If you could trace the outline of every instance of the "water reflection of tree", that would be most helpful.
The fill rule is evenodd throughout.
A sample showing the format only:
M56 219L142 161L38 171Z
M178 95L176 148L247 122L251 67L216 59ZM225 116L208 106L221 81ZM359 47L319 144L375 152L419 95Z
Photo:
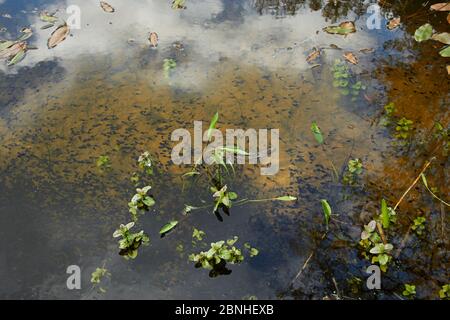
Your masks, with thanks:
M326 18L334 22L341 18L347 16L352 11L359 15L363 13L366 6L363 1L355 0L346 1L330 0L325 1L321 0L254 0L254 6L259 14L272 14L276 16L281 17L288 15L293 15L297 13L299 9L307 7L313 11L317 11L322 10L322 15Z

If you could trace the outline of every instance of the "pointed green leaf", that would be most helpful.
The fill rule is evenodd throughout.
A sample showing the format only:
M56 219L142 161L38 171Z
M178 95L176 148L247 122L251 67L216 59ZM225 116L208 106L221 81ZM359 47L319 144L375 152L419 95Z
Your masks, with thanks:
M159 234L161 234L161 235L166 233L173 229L178 223L178 221L174 220L172 221L171 221L162 227L160 231L159 230Z
M414 37L417 42L420 42L428 40L432 37L433 31L433 29L431 25L427 23L418 28L415 32Z
M217 121L218 121L219 117L219 113L217 111L211 120L209 128L207 132L207 140L209 141L211 137L212 133L212 130L215 129Z
M316 122L313 122L311 126L311 130L316 140L319 144L322 144L324 141L323 136L320 129L317 124Z

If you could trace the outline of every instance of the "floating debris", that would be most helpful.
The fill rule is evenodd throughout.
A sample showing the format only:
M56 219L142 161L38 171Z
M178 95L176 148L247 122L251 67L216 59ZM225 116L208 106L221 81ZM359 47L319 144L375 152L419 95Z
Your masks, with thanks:
M450 44L450 33L444 32L442 33L437 33L432 35L431 39L437 41L438 41L445 44Z
M308 63L312 62L317 59L320 55L321 54L320 50L319 50L315 48L313 48L313 51L307 56L306 60Z
M361 49L358 51L364 54L366 54L371 53L375 51L373 48L365 48Z
M12 19L12 16L9 14L2 14L1 16L4 18L8 19Z
M173 0L172 3L172 8L175 9L186 9L187 7L185 5L185 0Z
M54 25L54 24L48 24L43 26L39 29L44 30L55 26Z
M343 57L349 62L355 65L359 64L358 63L358 59L354 54L350 52L347 52L343 54Z
M151 32L148 39L151 45L156 48L158 45L158 40L159 40L158 36L156 32Z
M51 24L55 24L59 19L59 18L55 16L55 13L51 14L45 11L44 11L42 12L41 12L39 17L41 21L46 22Z
M387 24L387 29L389 30L393 30L397 28L400 24L401 22L401 18L399 17L398 17L391 19Z
M66 25L68 24L65 24L60 26L55 30L53 31L47 43L48 48L51 49L55 47L60 43L64 41L69 34L70 32L70 28Z
M24 57L27 50L27 43L24 41L19 42L17 41L6 41L0 44L0 59L4 59L8 60L8 66L10 66L16 64L21 61Z
M329 26L323 29L326 32L330 34L348 35L348 34L356 32L356 28L354 22L350 21L346 21L341 23L337 26Z
M448 3L438 3L430 6L430 9L436 11L450 11L450 3L446 2Z
M112 13L116 11L115 10L111 5L104 1L100 1L100 5L103 10L108 13Z
M177 41L172 44L172 45L175 49L179 51L183 51L184 50L184 46L181 42Z
M426 23L418 28L415 32L414 37L417 42L420 42L425 41L430 39L433 33L433 27L428 23Z

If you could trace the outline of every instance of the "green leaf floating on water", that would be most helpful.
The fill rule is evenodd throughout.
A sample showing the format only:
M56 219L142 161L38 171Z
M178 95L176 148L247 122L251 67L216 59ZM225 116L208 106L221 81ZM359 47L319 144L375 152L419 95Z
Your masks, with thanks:
M1 43L0 44L0 52L12 46L15 42L13 41L5 41Z
M319 144L322 144L324 141L323 135L322 135L321 131L316 122L313 122L311 126L311 130L316 140Z
M21 61L25 57L26 53L26 51L25 50L21 50L9 61L8 66L11 66L16 64Z
M446 47L439 52L439 54L443 57L450 57L450 46L448 46Z
M439 33L433 34L434 35L430 38L433 40L438 41L445 44L450 44L450 33L444 32L443 33Z
M337 26L329 26L323 29L326 32L332 34L346 35L352 33L356 32L356 29L354 23L351 21L345 21L347 22L343 22Z
M178 221L174 220L172 221L171 221L162 227L160 231L159 230L159 234L161 234L161 235L166 233L173 229L178 223Z
M433 27L429 24L427 23L418 28L415 32L414 37L417 42L420 42L428 40L432 37L433 31Z

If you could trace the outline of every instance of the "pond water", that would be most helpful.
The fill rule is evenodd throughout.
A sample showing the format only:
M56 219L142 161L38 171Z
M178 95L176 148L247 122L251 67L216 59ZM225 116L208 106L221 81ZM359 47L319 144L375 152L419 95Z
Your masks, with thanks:
M327 298L356 299L401 299L405 283L416 285L418 299L439 299L438 291L449 279L448 205L432 197L420 180L397 207L397 222L384 232L395 248L387 272L382 274L382 290L368 290L365 284L371 261L364 258L359 242L363 225L379 215L381 198L393 208L429 160L433 159L425 173L430 187L440 199L449 202L448 152L449 94L448 58L439 56L442 45L435 41L415 42L414 31L428 21L438 33L448 31L447 13L428 10L434 1L384 1L380 12L381 28L371 30L366 26L368 1L270 1L186 0L186 9L174 10L169 1L109 0L116 12L105 13L96 1L0 0L0 39L18 39L22 28L30 25L34 33L27 43L34 48L15 66L0 65L0 284L1 299L246 299L320 299ZM227 186L242 198L261 199L289 195L299 198L293 202L262 202L233 207L220 219L208 209L182 214L185 205L202 205L202 201L213 201L207 184L191 185L180 177L190 169L171 162L172 132L181 127L193 132L194 121L203 121L205 130L216 110L219 114L218 129L280 129L279 172L272 176L262 176L257 165L237 166ZM136 222L135 231L144 230L150 236L150 246L140 247L137 259L127 260L120 256L117 241L112 235L119 225L131 221L127 205L136 190L130 175L139 170L136 159L145 151L151 152L156 171L150 179L156 205ZM208 249L210 243L239 236L238 248L249 242L260 254L239 264L226 266L233 272L215 277L188 260L189 254ZM44 29L38 13L45 10L67 20L67 6L74 5L81 9L81 29L72 29L68 38L51 51L46 42L54 28ZM355 92L336 87L335 65L344 65L350 83L363 85ZM355 21L356 32L347 36L328 34L321 29L345 21ZM66 268L71 265L81 266L81 290L68 290ZM364 168L352 184L343 182L349 159L361 159ZM102 265L112 274L101 281L102 293L90 283L91 273ZM404 139L396 136L396 122L403 118L413 121ZM169 220L180 220L178 227L161 239L159 229ZM327 229L320 200L326 199L334 211ZM326 143L319 145L311 131L312 121L320 127ZM427 219L421 236L411 226L419 215ZM203 243L192 244L193 227L206 232ZM104 171L95 164L101 155L109 156L111 167ZM386 17L401 17L400 27L388 31ZM160 44L153 49L147 41L149 32L157 32ZM349 64L342 55L349 51L358 57L358 65ZM173 59L177 66L168 73L163 71L164 59ZM320 48L321 55L309 64L306 59L315 48ZM390 117L383 107L391 102L396 107Z

